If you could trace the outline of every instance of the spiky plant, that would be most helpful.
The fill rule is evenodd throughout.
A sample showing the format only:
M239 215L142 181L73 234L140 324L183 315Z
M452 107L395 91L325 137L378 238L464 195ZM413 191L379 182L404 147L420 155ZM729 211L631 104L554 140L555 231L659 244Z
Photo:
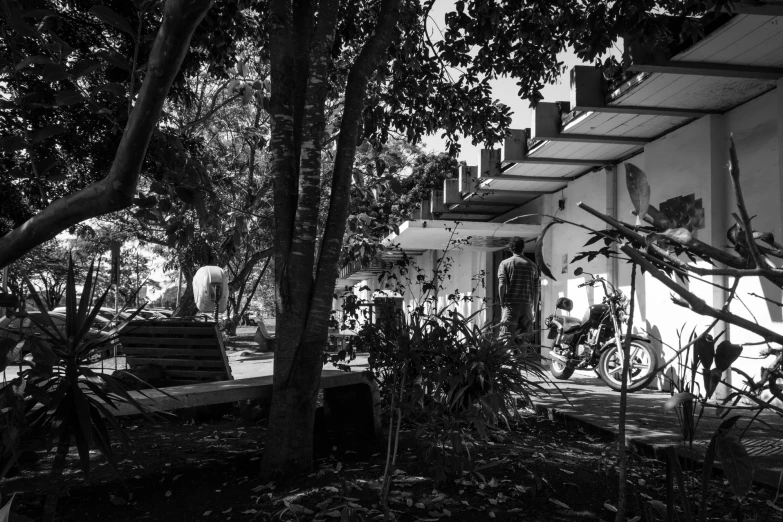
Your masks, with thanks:
M127 446L129 440L112 412L117 403L128 403L145 414L145 408L131 396L119 381L109 375L93 371L87 364L109 344L116 341L118 333L138 312L108 330L98 331L90 329L108 294L109 286L92 302L97 281L93 262L90 267L78 303L73 261L69 259L66 287L66 318L64 328L56 326L33 285L25 279L30 295L41 312L38 316L28 315L44 336L25 335L25 348L32 356L32 360L22 359L20 365L24 368L17 377L0 389L0 406L7 406L3 414L5 423L15 428L13 435L17 440L4 440L4 446L18 445L19 436L27 429L44 435L49 450L55 448L50 477L50 485L44 507L43 520L48 521L54 518L67 456L72 445L76 446L85 480L90 480L90 449L95 448L102 454L115 472L119 474L111 444L108 426L112 427L117 437ZM2 358L3 371L8 358Z

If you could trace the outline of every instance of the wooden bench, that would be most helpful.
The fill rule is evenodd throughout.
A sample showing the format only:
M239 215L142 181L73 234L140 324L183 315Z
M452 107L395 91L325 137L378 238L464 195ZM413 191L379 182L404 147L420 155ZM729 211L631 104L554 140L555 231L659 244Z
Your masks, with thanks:
M376 384L365 373L334 370L323 370L319 387L324 391L324 414L328 428L374 435L379 441L381 436L380 409L380 395ZM238 402L249 400L272 399L272 375L259 377L212 382L208 382L146 390L129 392L134 399L154 412L173 411L188 408ZM139 414L135 407L125 403L117 403L116 409L107 406L116 416Z
M119 332L119 339L129 369L133 370L145 365L159 366L164 372L167 385L186 385L214 381L223 381L232 379L231 371L226 354L224 343L216 323L181 320L146 320L131 322Z

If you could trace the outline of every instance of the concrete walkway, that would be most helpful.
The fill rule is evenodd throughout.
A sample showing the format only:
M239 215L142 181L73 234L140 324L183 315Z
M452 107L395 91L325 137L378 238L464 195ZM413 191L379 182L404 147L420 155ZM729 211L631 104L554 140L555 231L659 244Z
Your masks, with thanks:
M679 421L674 411L664 412L664 405L671 393L646 390L628 395L626 431L629 445L641 454L650 457L661 457L666 446L677 446L679 455L701 463L711 437L724 419L717 416L716 408L706 408L699 422L692 450L683 440ZM555 385L561 390L552 389L552 394L535 400L537 412L565 423L578 425L587 431L615 438L618 432L620 393L612 390L592 372L575 372L574 376L568 381L554 380ZM758 417L770 426L756 421L741 439L754 463L754 481L776 488L783 469L783 418L773 413L766 413ZM746 410L737 410L728 415L740 414L744 417L736 424L741 428L746 427L754 412ZM738 437L743 430L737 428L733 433Z

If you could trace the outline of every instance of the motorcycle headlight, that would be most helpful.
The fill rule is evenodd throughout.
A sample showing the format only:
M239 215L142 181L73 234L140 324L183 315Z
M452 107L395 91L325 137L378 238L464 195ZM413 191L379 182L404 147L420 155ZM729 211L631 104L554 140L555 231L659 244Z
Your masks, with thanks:
M618 313L618 317L619 321L624 323L627 322L627 315L625 311L623 310L619 310Z

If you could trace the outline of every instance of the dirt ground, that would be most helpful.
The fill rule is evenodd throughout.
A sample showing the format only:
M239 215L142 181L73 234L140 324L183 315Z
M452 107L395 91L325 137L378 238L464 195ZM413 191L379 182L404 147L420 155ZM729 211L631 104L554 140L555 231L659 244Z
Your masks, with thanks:
M118 478L98 454L94 453L91 481L86 484L74 451L70 455L66 483L68 492L58 505L62 521L168 521L367 520L382 519L377 495L385 462L385 441L375 445L318 432L313 474L287 483L261 483L258 478L265 432L264 421L251 422L231 415L219 420L201 423L173 421L156 425L142 419L122 419L133 444L133 452L115 444L122 479ZM479 441L472 454L477 466L491 465L479 474L465 474L436 485L424 460L422 443L410 431L402 432L401 449L389 502L396 520L520 520L543 521L613 520L617 485L614 444L571 428L567 428L526 412L510 431L499 433L490 440ZM665 469L660 463L634 456L631 463L630 489L630 515L656 521L650 501L665 501ZM39 513L51 458L43 457L0 485L5 500L16 492L16 511L35 520ZM749 521L781 520L783 513L770 504L776 493L755 487L742 505L740 518ZM737 504L722 479L713 480L708 520L736 520ZM701 491L698 477L687 481L689 491ZM350 509L357 518L342 517Z

